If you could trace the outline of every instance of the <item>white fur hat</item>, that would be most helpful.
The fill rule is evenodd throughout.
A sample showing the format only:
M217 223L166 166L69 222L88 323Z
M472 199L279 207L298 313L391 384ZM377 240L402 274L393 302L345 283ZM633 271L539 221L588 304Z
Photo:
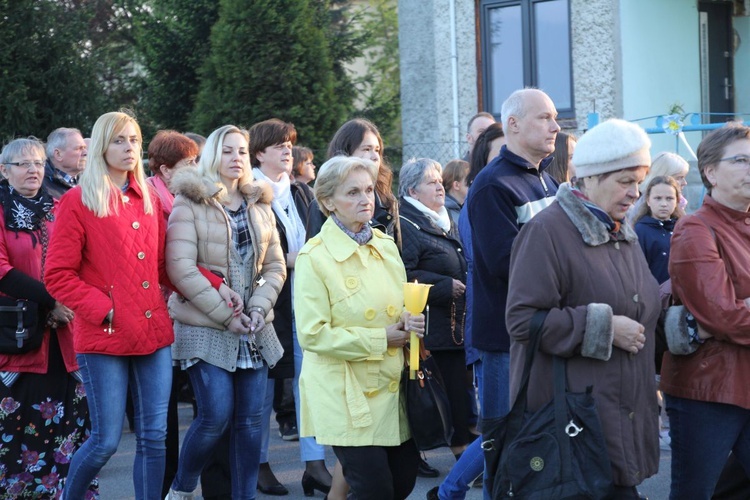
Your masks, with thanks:
M638 166L650 166L651 160L649 150L652 143L645 131L639 126L627 121L619 119L610 119L592 128L578 140L573 156L572 161L575 168L576 177L581 178L598 175Z

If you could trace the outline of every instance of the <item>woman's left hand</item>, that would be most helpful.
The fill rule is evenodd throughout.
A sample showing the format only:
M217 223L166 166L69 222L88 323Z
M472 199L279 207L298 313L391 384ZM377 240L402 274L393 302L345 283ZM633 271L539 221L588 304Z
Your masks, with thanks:
M404 326L404 330L408 332L416 332L418 337L423 338L424 333L425 329L425 316L422 314L415 315L411 315L408 311L404 311L401 317L401 321Z
M218 290L219 294L226 303L228 307L233 308L233 316L236 317L240 315L243 312L244 308L243 300L239 294L230 288L224 283L222 283Z
M252 310L249 315L250 319L249 326L251 332L260 331L265 327L265 320L261 313L255 310Z

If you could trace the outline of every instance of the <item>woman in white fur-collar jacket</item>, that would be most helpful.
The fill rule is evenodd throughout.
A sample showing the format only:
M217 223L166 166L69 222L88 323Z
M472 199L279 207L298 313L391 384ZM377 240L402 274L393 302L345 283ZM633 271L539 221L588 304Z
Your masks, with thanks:
M260 454L260 418L268 366L273 366L283 352L271 324L273 307L286 277L286 268L271 207L272 191L268 184L253 181L249 163L247 132L230 125L217 129L208 137L198 170L184 169L175 175L171 183L176 196L167 234L167 271L178 292L170 300L170 313L175 321L175 340L173 356L189 374L195 392L199 411L184 440L177 473L168 498L185 498L193 491L217 441L227 427L232 425L230 462L233 498L252 498L255 494ZM199 265L225 277L230 288L244 298L244 313L237 317L198 269Z

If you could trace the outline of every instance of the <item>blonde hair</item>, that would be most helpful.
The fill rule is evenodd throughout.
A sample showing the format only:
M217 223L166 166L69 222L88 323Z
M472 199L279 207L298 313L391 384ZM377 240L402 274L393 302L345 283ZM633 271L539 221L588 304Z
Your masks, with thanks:
M202 151L198 167L198 172L200 176L215 184L220 190L219 197L221 201L225 201L228 194L225 186L221 179L219 171L221 165L223 144L226 136L235 133L242 135L248 144L248 150L249 152L249 136L248 131L233 125L224 125L211 133L208 137ZM252 182L254 178L250 164L249 153L243 174L238 183L238 189L243 186Z
M669 152L661 152L652 159L651 166L645 178L639 186L643 192L642 188L648 186L652 179L656 177L673 177L678 174L689 169L689 165L687 161L677 154Z
M119 207L122 200L120 188L112 182L104 155L115 135L122 131L127 124L134 124L138 140L136 155L136 164L133 172L133 177L143 196L144 212L149 215L153 213L153 207L142 161L142 139L141 130L135 118L124 112L108 112L99 117L93 126L86 168L81 175L79 184L82 191L82 203L98 217L102 218L119 213Z
M327 218L331 213L325 206L324 202L334 196L336 188L344 182L351 172L358 170L363 170L367 172L371 178L374 184L378 177L378 166L372 161L358 157L338 155L333 157L328 160L320 167L314 187L314 194L320 209Z

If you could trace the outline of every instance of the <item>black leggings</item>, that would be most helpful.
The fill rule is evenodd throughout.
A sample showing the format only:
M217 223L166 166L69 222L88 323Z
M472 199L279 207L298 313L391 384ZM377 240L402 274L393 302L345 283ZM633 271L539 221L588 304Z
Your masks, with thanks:
M413 440L410 439L400 445L391 447L377 446L347 447L333 446L333 451L342 465L344 476L351 489L350 498L357 500L401 500L406 499L413 489L415 484L419 460L419 453Z

